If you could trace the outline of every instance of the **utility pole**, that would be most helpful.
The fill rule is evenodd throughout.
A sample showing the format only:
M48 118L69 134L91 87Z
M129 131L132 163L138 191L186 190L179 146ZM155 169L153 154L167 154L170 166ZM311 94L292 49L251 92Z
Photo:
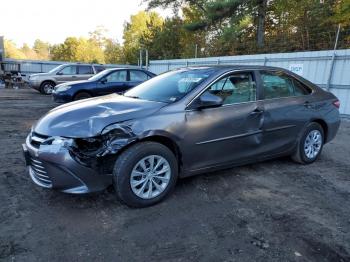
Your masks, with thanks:
M146 64L146 70L148 70L149 64L149 58L148 49L146 49L145 52L146 59L145 57L146 61L145 62Z
M141 70L143 66L143 60L142 53L142 49L140 49L140 66Z
M328 90L330 89L332 77L334 69L334 64L336 56L336 51L338 43L340 31L341 26L339 23L338 28L335 41L333 53L331 60L330 70L329 73L327 81L326 90Z

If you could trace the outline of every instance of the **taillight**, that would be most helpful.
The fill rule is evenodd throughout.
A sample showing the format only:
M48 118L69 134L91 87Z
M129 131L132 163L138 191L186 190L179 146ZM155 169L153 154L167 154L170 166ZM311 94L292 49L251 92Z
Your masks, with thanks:
M335 107L339 109L340 107L340 102L341 101L337 100L333 102L333 104Z

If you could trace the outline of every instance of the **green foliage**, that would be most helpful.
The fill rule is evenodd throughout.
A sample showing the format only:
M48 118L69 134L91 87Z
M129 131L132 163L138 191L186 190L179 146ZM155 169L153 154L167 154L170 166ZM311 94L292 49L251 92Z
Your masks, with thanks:
M21 51L23 50L18 49L13 41L7 40L6 39L4 40L5 56L7 58L22 59L26 59L26 55Z
M163 23L163 19L157 13L153 12L140 11L140 12L136 14L131 16L130 22L125 23L124 28L124 32L123 36L124 40L123 52L124 56L123 59L125 63L129 63L136 64L138 59L139 50L145 47L154 37L155 32L161 29Z

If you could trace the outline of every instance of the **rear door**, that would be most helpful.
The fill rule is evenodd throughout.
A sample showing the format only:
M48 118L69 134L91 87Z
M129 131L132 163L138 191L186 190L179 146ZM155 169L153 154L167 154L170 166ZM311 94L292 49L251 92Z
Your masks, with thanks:
M207 91L223 99L223 105L216 108L209 108L198 110L188 110L186 113L186 127L184 141L187 145L191 145L191 150L183 153L186 154L185 159L190 159L188 165L190 170L195 171L201 170L207 167L212 167L219 165L238 163L255 156L257 148L259 148L261 141L262 133L263 113L262 102L256 100L257 96L254 72L248 71L249 72L229 73L210 86Z
M55 77L58 84L67 82L72 81L78 80L77 75L77 66L75 65L68 65L64 67L58 72L57 72Z
M86 80L88 79L94 75L93 69L91 65L79 65L78 68L78 74L77 79L80 80Z
M265 154L261 157L278 154L289 151L293 148L302 129L307 121L312 118L313 111L309 105L311 97L310 94L312 90L303 84L298 80L282 71L260 71L260 76L259 81L262 88L264 100L264 114L263 137L261 152Z
M119 71L114 71L109 74L101 80L98 84L97 93L98 95L102 95L114 93L123 93L127 88L127 70L117 70Z

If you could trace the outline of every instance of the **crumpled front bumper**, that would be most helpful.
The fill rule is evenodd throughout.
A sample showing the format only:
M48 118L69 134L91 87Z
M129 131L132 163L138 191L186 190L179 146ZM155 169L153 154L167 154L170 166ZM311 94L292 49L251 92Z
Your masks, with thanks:
M30 176L34 183L42 187L56 189L66 193L79 194L100 191L112 184L112 176L98 173L97 171L79 163L72 157L67 147L67 143L69 143L69 139L59 138L62 143L47 145L41 144L38 146L34 146L31 142L31 134L26 138L26 143L22 145L27 167Z

